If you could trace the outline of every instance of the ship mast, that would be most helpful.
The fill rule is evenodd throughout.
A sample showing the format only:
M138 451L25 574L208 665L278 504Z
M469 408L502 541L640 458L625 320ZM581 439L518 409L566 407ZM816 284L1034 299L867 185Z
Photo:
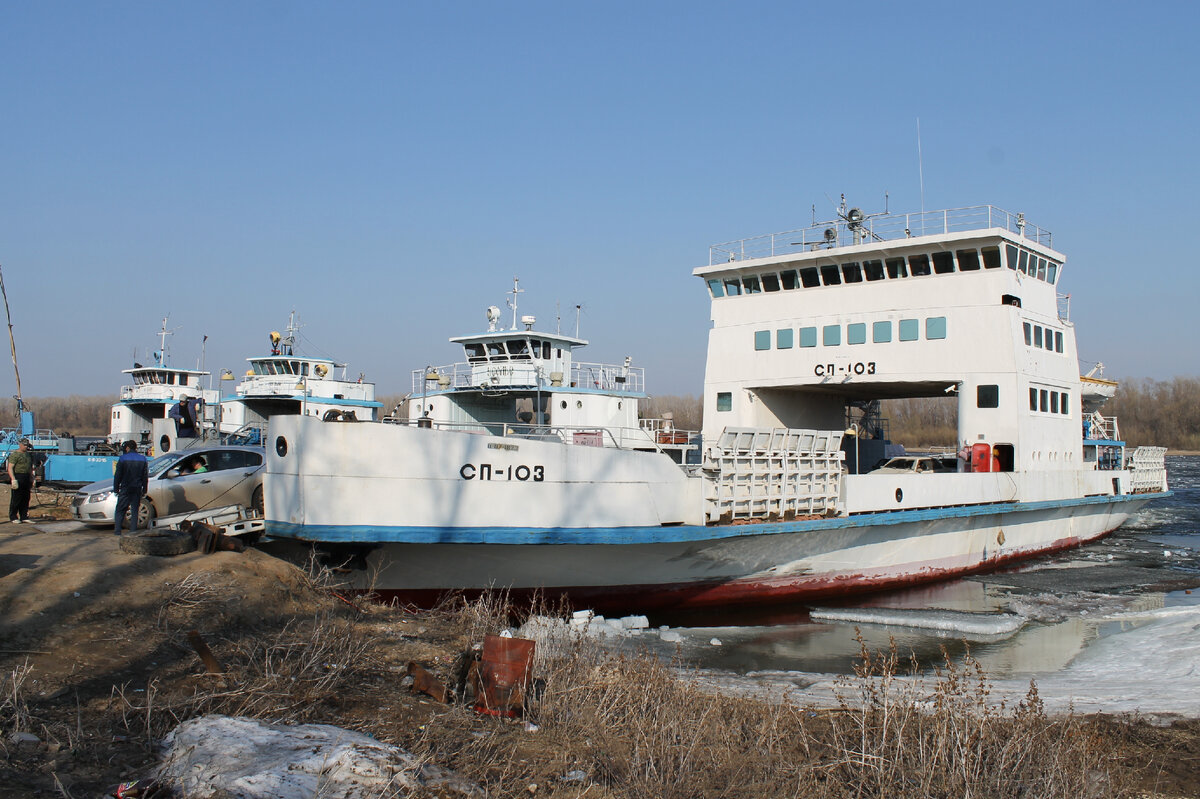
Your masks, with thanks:
M15 376L16 394L13 398L16 400L18 413L21 413L24 409L22 397L21 383L19 373L13 328L7 295L4 286L2 272L0 268L0 294L3 298L10 341L10 346Z

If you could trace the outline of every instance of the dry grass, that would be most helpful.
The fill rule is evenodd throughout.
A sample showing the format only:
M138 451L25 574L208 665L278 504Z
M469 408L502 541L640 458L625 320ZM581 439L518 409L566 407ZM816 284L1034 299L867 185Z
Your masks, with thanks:
M562 632L537 672L545 681L545 694L528 708L526 719L539 726L540 747L502 723L482 721L459 709L440 715L415 744L422 756L453 767L487 787L490 796L528 796L532 784L538 796L587 796L673 799L736 796L775 797L1116 797L1130 794L1103 741L1082 719L1047 717L1034 687L1015 709L989 700L988 680L973 658L957 664L948 659L923 691L917 683L897 679L899 662L896 651L874 654L864 651L856 674L845 681L842 709L832 712L807 710L794 701L718 694L700 686L683 664L661 662L650 655L625 656L606 653L594 640ZM491 606L484 615L499 618Z
M843 705L838 711L810 710L791 697L725 695L701 684L686 664L662 661L647 653L622 656L558 623L539 643L533 674L543 682L521 720L482 717L465 706L440 704L402 688L400 665L415 656L444 681L451 682L455 655L519 620L501 593L467 602L458 597L437 610L418 613L380 607L358 612L325 594L307 616L205 635L225 674L200 674L194 653L181 649L180 632L195 620L213 617L223 600L200 575L172 587L152 625L179 654L170 668L161 668L140 692L123 685L114 690L105 721L90 719L92 729L110 725L143 760L134 773L147 774L158 741L180 721L212 712L273 721L326 722L361 730L401 746L425 762L453 769L493 797L587 797L591 799L706 799L710 797L1034 797L1127 797L1129 769L1110 749L1125 728L1110 720L1108 727L1071 716L1047 717L1034 689L1015 708L991 701L987 678L974 660L948 661L922 685L902 678L897 652L863 653L857 672L842 683ZM0 706L4 733L39 722L25 705L23 669L7 676ZM306 588L321 595L337 577L315 569ZM106 755L99 749L85 754L99 763Z

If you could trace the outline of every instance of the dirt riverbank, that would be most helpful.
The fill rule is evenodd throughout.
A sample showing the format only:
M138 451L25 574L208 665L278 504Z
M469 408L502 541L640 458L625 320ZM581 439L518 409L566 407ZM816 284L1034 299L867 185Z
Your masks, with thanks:
M0 526L0 733L0 794L16 797L93 797L111 784L147 775L155 760L154 742L178 721L207 712L241 713L266 718L325 722L366 732L456 769L486 787L488 796L564 796L619 797L644 795L623 785L619 750L601 751L597 738L544 725L540 732L440 704L407 688L403 681L408 661L422 662L441 679L447 679L454 658L488 631L460 615L409 612L357 602L296 567L256 550L161 557L126 555L111 532L61 523L65 503L43 490L32 510L35 524ZM1087 728L1144 795L1200 796L1200 723L1192 720L1161 728L1125 719L1089 719ZM209 676L186 636L195 629L226 668L225 676ZM606 778L585 784L565 783L560 776L577 768Z

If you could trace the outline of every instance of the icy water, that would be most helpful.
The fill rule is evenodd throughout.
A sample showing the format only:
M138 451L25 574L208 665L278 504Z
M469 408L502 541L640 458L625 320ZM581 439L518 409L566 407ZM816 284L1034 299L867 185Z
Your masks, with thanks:
M993 678L1016 692L1036 677L1044 695L1086 710L1200 713L1200 632L1200 456L1167 457L1168 480L1174 497L1152 503L1109 537L1083 548L1030 561L1018 568L904 591L855 598L843 603L772 610L769 615L700 616L652 621L668 621L680 640L664 641L650 634L641 643L664 653L672 649L716 678L724 675L731 683L810 688L851 672L859 652L856 628L871 650L884 650L894 640L902 656L914 655L925 671L943 660L943 650L956 657L969 650Z

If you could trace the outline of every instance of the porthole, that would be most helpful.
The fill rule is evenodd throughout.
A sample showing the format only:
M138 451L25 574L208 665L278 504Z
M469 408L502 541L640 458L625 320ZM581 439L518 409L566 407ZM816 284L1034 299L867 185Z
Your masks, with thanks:
M286 439L282 436L277 436L275 444L276 453L281 457L287 456L288 446Z
M618 401L617 406L618 410L621 410L623 406L621 401Z
M560 404L561 408L561 409L565 410L568 406L567 402L562 400Z
M165 435L161 437L159 445L160 453L166 453L170 451L171 448L170 439Z
M897 502L901 502L903 499L903 492L901 488L897 488L895 492L895 497Z
M582 409L582 401L578 401L578 399L576 405L577 409Z

